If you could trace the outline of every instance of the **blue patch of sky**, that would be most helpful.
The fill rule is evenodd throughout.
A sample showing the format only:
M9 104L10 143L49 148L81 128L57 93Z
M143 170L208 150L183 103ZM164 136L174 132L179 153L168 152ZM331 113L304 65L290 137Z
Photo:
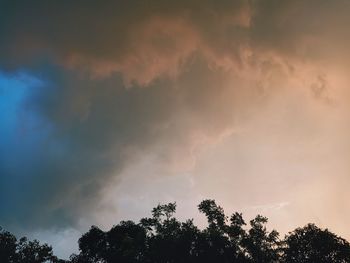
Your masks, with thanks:
M3 185L11 183L15 185L17 180L22 177L29 176L35 176L35 171L41 164L43 157L48 156L55 159L55 156L64 154L65 148L64 143L53 136L54 126L50 121L45 118L34 104L38 102L33 97L47 89L48 85L45 81L29 73L22 71L10 74L6 73L0 71L0 178Z

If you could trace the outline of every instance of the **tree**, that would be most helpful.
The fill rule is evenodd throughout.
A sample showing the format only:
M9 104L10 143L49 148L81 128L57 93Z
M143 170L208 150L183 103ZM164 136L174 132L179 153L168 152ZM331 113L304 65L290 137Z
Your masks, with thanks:
M144 218L141 220L141 224L146 230L148 238L147 241L147 249L145 252L145 258L146 262L191 262L193 256L192 252L194 243L192 241L196 239L197 229L191 220L181 223L173 216L176 210L176 203L171 203L164 205L159 205L152 210L152 218Z
M223 208L217 205L214 200L207 199L201 202L198 207L200 212L204 213L207 218L208 224L207 229L203 230L200 236L199 245L199 256L203 262L212 262L216 261L225 262L232 262L238 252L231 246L230 239L228 233L227 217L224 212Z
M0 262L16 262L17 258L16 252L17 246L17 241L16 237L9 232L5 231L0 227Z
M242 215L236 212L229 217L225 215L224 210L213 200L208 199L201 202L197 208L207 217L208 225L203 230L195 226L192 219L181 222L174 217L176 210L176 203L159 205L152 210L152 216L141 219L139 223L131 221L122 221L106 232L93 225L79 240L79 254L72 254L69 261L61 260L54 256L51 247L46 244L42 245L36 240L30 241L25 238L17 239L14 235L0 228L0 263L42 263L46 262L59 263L211 263L215 262L222 263L339 263L350 262L350 243L327 230L323 230L311 224L298 228L286 235L284 240L280 240L278 232L274 230L268 232L266 225L268 221L266 217L259 215L252 219L247 227Z
M78 263L83 262L90 263L105 262L106 252L107 247L106 236L105 232L93 225L88 232L83 235L78 241L79 245L80 255L78 256L73 255L72 260L73 261Z
M247 262L246 252L244 246L244 242L246 239L246 232L243 228L246 224L241 213L236 213L231 214L230 220L230 224L228 228L227 227L227 232L233 251L235 251L235 261L233 262Z
M22 237L17 245L17 250L18 262L27 263L39 263L46 262L51 261L49 262L54 262L57 258L53 256L52 247L47 245L48 244L40 245L39 241L35 240L33 241L29 241L26 237Z
M121 262L130 263L143 262L146 243L146 231L142 226L138 225L131 221L123 221L118 225L114 226L111 230L106 233L106 238L107 246L105 258L105 262Z
M284 257L284 262L289 263L330 263L328 262L337 263L343 263L350 262L350 244L344 239L332 233L326 229L322 230L313 224L309 224L302 228L298 228L288 234L285 239Z
M260 215L257 215L254 219L249 222L251 227L242 242L243 246L248 254L248 256L251 262L267 263L274 262L278 262L280 258L279 251L279 247L280 243L278 238L279 234L277 231L273 230L270 232L268 232L265 225L268 221L267 218Z
M41 245L37 240L30 241L25 237L23 237L18 241L15 236L8 232L0 228L0 262L9 263L37 263L52 262L57 263L64 262L53 255L52 247L45 244Z

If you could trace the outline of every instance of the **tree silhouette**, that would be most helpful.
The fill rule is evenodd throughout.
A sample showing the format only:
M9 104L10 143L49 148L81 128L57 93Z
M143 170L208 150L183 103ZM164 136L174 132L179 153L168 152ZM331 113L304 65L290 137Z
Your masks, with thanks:
M293 262L300 263L326 263L330 262L335 263L343 263L350 262L350 245L345 239L341 238L325 229L324 231L313 224L309 224L302 228L298 228L288 234L285 239L284 262L289 263Z
M45 244L41 245L38 240L30 241L26 239L28 238L23 237L18 241L15 236L8 232L0 228L0 262L9 263L36 263L49 262L60 263L65 261L59 259L53 255L52 247Z
M276 230L268 231L266 227L268 219L260 215L249 221L248 226L244 220L242 214L236 212L229 217L225 215L223 208L217 205L215 201L209 199L201 202L198 206L199 211L206 216L208 224L206 228L201 229L194 225L193 220L179 221L174 217L176 210L176 203L159 205L153 209L151 217L142 218L138 224L132 221L123 221L113 227L108 231L104 231L93 225L88 232L82 235L78 242L79 246L79 254L72 254L69 261L61 260L54 256L51 247L46 244L42 245L36 240L30 241L25 238L17 240L15 236L8 232L0 229L0 263L42 263L46 262L59 263L179 263L289 263L343 263L350 262L350 243L327 230L323 230L312 224L309 224L302 228L298 228L286 235L281 241Z
M270 262L275 262L279 260L279 238L278 240L279 233L274 230L269 233L266 229L265 223L269 222L267 218L259 215L249 222L251 227L249 230L244 240L243 238L243 246L246 250L248 252L248 256L251 262L259 262L263 263Z
M16 262L17 257L16 253L17 247L17 240L15 236L8 232L3 230L4 229L0 228L0 262Z
M17 255L18 259L17 260L18 262L27 263L37 263L49 261L55 261L56 259L53 255L52 248L46 244L42 245L40 245L39 241L35 240L33 241L29 241L24 237L19 240L19 241L17 245Z

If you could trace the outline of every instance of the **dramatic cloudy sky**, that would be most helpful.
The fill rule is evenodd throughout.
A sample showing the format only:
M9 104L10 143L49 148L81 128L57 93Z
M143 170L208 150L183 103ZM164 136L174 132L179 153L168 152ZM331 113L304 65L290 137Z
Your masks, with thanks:
M241 211L248 219L260 212L269 217L271 226L284 233L308 222L313 222L350 239L349 219L350 151L350 30L350 2L345 0L236 0L206 0L50 1L32 1L0 0L0 225L11 231L51 243L56 253L65 256L75 250L77 238L94 223L105 229L123 219L138 219L149 214L150 209L160 202L177 201L180 218L194 217L200 225L205 220L194 211L200 199L215 198L228 212Z

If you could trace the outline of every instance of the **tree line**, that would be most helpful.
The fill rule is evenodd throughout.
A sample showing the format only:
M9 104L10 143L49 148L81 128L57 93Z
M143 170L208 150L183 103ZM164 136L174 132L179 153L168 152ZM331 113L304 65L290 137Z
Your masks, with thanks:
M268 231L266 227L268 219L260 214L246 224L241 213L233 213L230 217L226 216L222 207L218 206L214 200L204 200L198 206L199 211L205 215L208 223L206 228L201 229L194 224L192 219L181 222L175 218L176 203L159 205L152 210L152 216L148 218L143 218L137 223L130 221L123 221L113 227L108 231L104 231L93 225L89 231L81 236L78 242L79 246L79 253L71 255L69 260L62 260L53 255L52 247L46 244L40 244L37 240L31 241L24 237L18 240L14 235L0 228L0 263L42 263L46 262L59 263L195 263L306 263L345 263L350 262L350 246L349 242L326 229L322 229L313 224L298 228L287 234L284 238L280 238L279 234L276 230Z

